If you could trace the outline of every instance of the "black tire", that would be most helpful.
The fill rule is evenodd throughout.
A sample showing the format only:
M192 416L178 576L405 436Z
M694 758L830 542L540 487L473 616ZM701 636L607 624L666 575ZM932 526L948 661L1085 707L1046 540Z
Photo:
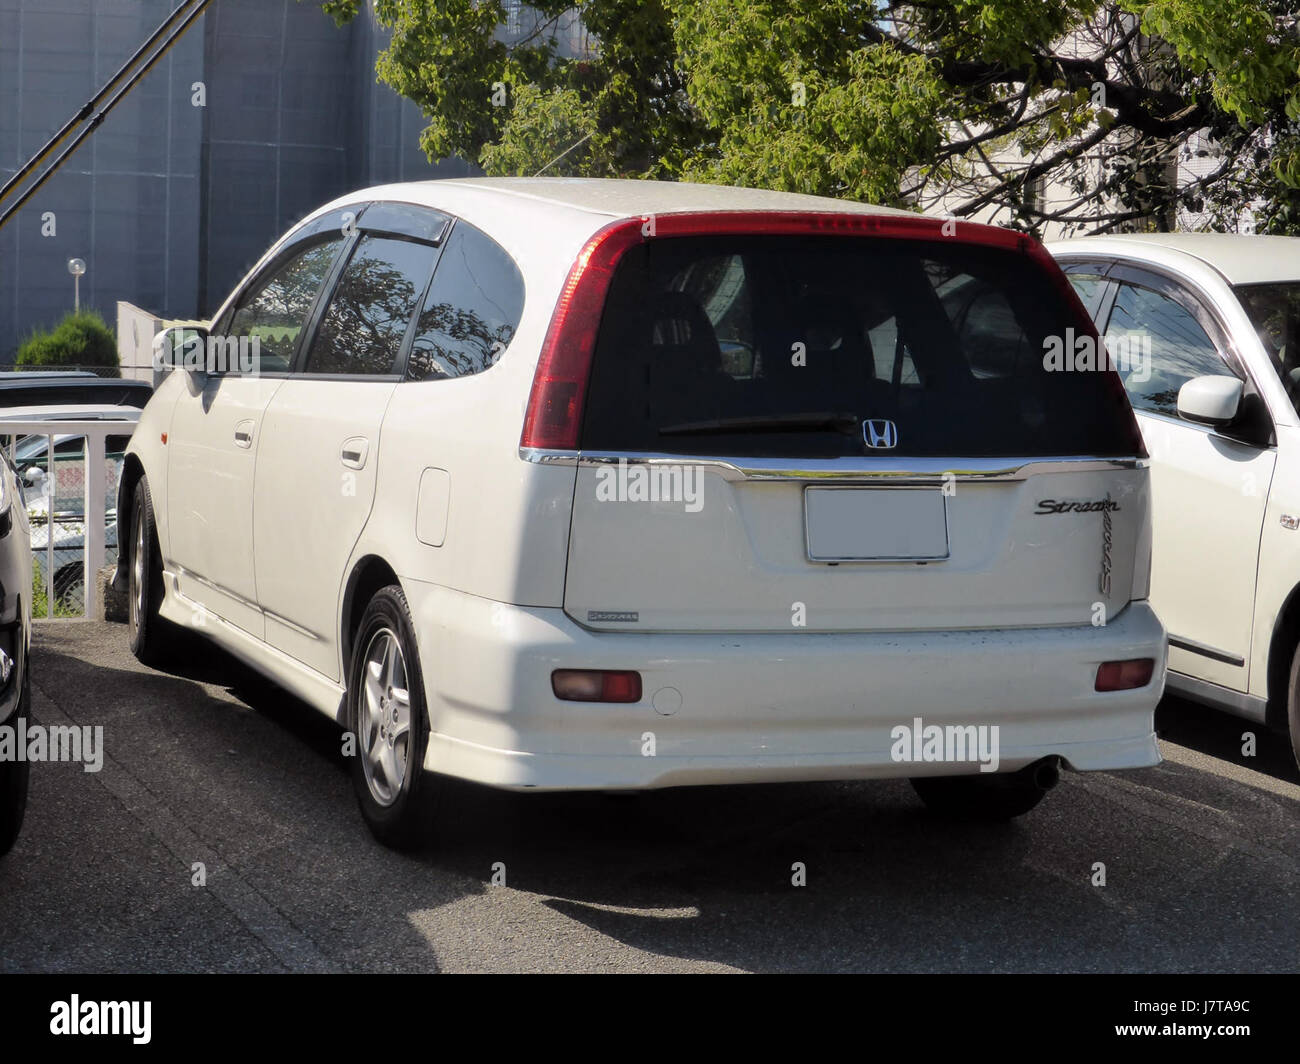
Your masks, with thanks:
M951 777L919 777L910 779L914 789L930 811L950 819L975 822L995 822L1006 821L1027 813L1037 806L1048 789L1037 782L1033 770L1038 766L1030 766L1030 770L1013 773L974 775ZM1054 783L1056 769L1054 763L1049 768Z
M0 761L0 858L8 853L14 845L23 824L29 788L30 764L25 758L21 760L10 760ZM29 716L30 696L30 682L24 665L23 674L23 688L16 713L5 723L17 729L21 718Z
M1300 645L1294 653L1289 677L1286 721L1293 755L1298 769L1300 769Z
M142 476L135 487L132 504L128 561L128 629L131 652L140 662L151 667L161 667L171 658L175 639L175 628L158 614L164 595L162 558L156 531L151 495L146 478Z
M80 611L84 596L83 581L84 575L80 564L67 565L55 572L54 591L56 605L66 610Z
M440 779L422 770L429 733L423 682L414 630L406 598L399 585L390 585L377 592L367 605L354 639L347 694L347 721L353 740L351 775L362 815L376 840L393 849L409 849L419 844L427 833L440 787Z

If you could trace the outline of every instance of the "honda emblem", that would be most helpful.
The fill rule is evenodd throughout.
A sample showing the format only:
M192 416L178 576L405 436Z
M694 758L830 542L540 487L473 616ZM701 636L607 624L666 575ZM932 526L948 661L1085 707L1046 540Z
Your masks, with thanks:
M863 423L863 437L867 447L874 449L894 449L897 444L897 430L893 421L881 419L865 419Z

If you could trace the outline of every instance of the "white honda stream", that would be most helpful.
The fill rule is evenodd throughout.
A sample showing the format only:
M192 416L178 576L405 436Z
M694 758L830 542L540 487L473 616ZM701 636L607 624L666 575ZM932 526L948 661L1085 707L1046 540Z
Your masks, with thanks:
M929 806L964 816L1006 818L1030 809L1064 768L1131 769L1159 761L1151 716L1164 684L1166 633L1146 601L1150 562L1148 470L1136 424L1116 374L1051 372L1043 352L1066 331L1096 335L1064 276L1035 241L1009 231L811 197L697 185L618 181L485 179L382 186L333 201L274 245L215 316L210 335L161 336L160 356L175 366L146 409L129 450L119 500L134 653L147 663L165 659L169 623L192 626L342 724L363 816L385 843L412 841L441 774L513 789L626 789L747 782L910 777Z

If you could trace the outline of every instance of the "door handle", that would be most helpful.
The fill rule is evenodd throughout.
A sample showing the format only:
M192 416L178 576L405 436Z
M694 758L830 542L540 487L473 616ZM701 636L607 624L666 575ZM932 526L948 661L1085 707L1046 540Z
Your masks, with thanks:
M361 437L354 437L344 441L341 448L340 457L342 464L346 467L359 470L364 467L368 453L368 439Z
M252 446L254 423L252 420L245 420L237 424L235 428L234 437L236 445L242 448L248 448Z

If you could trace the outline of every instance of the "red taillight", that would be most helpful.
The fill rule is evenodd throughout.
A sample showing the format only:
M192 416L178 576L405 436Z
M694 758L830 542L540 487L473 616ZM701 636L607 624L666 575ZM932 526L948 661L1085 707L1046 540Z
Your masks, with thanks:
M1105 662L1099 666L1096 677L1095 690L1099 692L1125 690L1143 687L1150 683L1154 670L1155 660L1147 658Z
M640 238L640 221L630 220L606 226L588 241L571 269L551 319L535 373L520 442L520 447L572 450L578 447L589 372L605 299L615 266L624 251Z
M642 681L639 673L635 671L583 670L564 669L552 672L552 688L556 697L564 700L623 703L639 703L642 693Z

